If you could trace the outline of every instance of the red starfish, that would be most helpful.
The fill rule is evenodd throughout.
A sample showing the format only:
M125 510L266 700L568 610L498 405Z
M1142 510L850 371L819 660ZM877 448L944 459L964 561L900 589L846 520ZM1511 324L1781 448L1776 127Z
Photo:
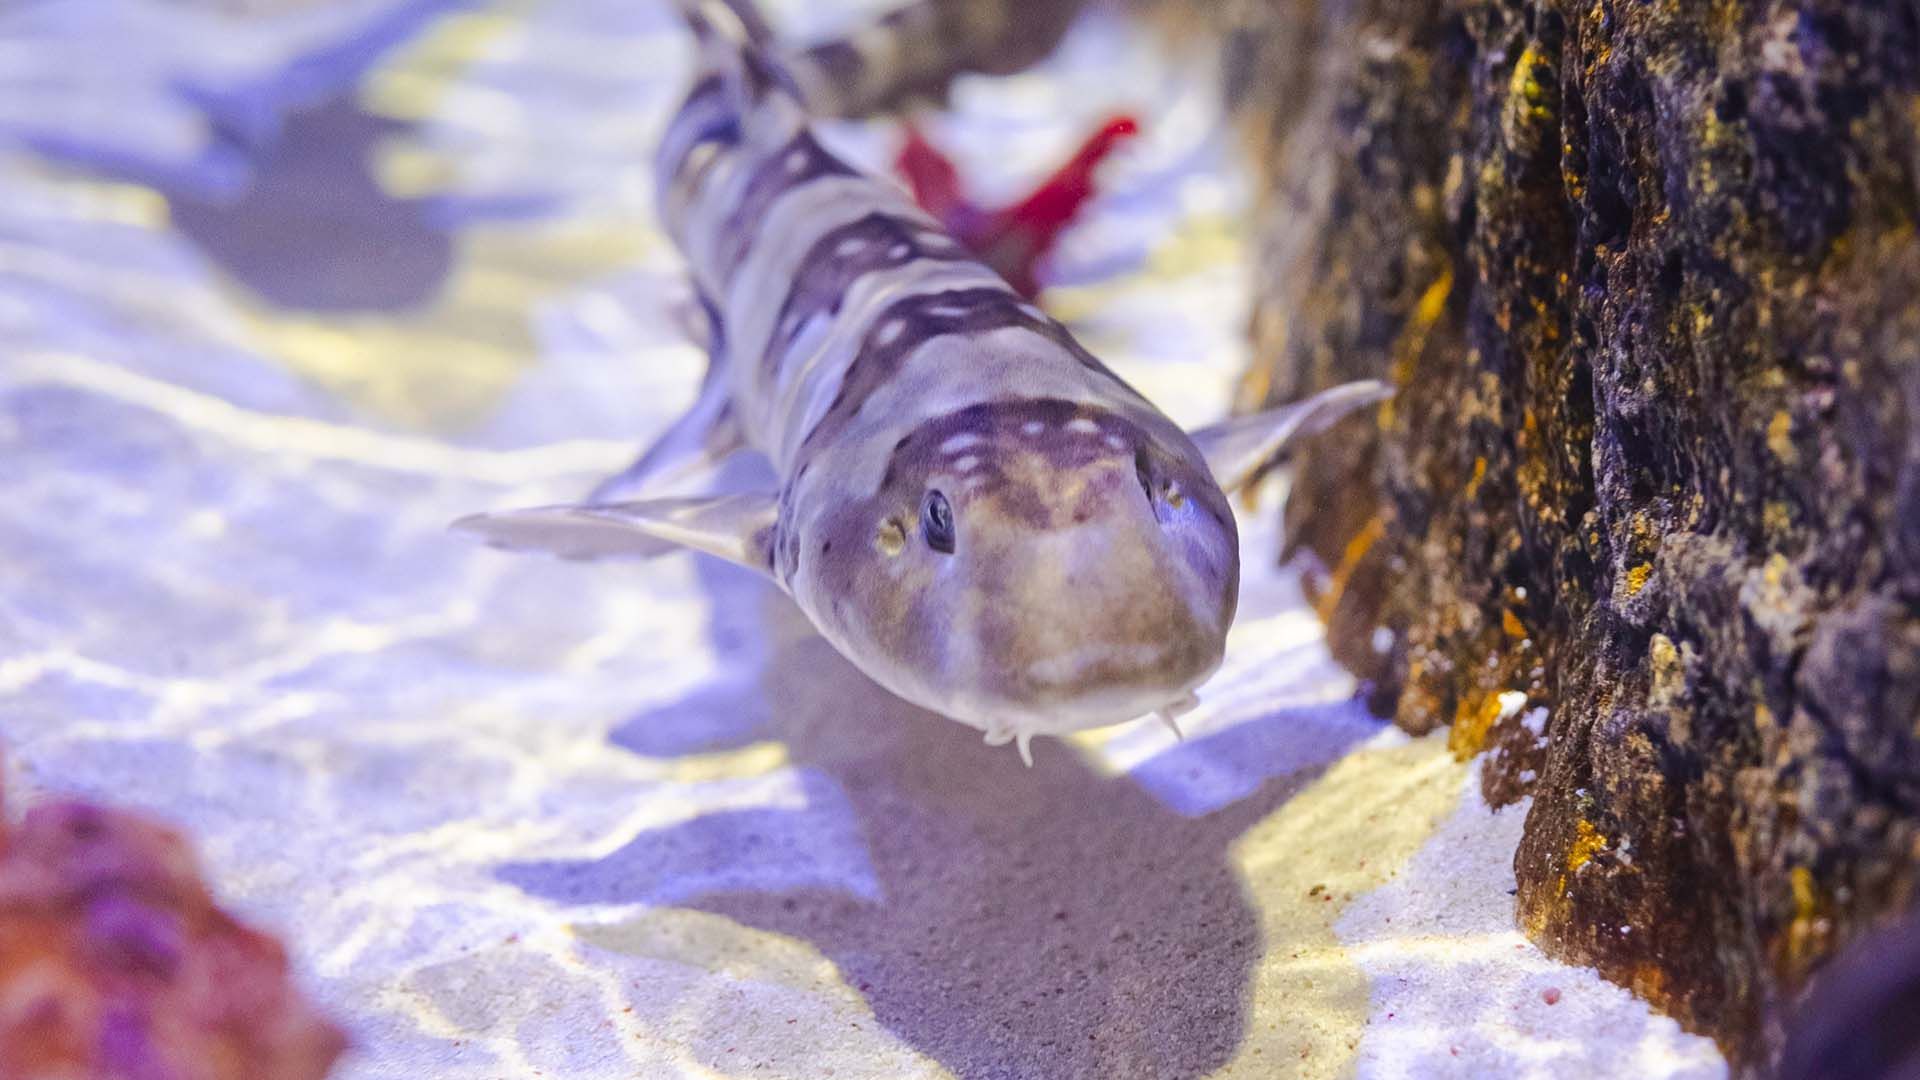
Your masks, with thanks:
M1138 133L1136 120L1124 115L1113 118L1090 137L1066 163L1024 199L992 212L971 203L962 191L953 161L927 141L909 121L905 141L896 161L896 170L907 180L918 203L1025 296L1033 297L1039 290L1034 268L1052 249L1059 235L1094 193L1093 170L1122 140Z

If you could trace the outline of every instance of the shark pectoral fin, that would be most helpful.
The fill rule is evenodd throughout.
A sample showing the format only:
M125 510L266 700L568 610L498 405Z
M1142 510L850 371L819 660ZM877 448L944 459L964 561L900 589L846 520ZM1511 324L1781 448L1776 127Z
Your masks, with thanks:
M673 498L602 504L594 503L521 509L474 515L455 522L452 528L475 534L493 546L514 550L541 551L572 559L649 558L681 547L712 555L770 575L778 500L773 493L745 493L701 498Z
M1282 457L1297 438L1323 430L1350 412L1393 396L1392 388L1377 380L1362 380L1339 385L1279 408L1225 421L1190 433L1219 485L1230 494L1250 483Z

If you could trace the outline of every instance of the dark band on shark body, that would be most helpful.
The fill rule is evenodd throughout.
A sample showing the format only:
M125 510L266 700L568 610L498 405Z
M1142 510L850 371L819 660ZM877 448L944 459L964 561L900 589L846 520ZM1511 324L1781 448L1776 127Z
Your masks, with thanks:
M800 457L807 457L816 447L836 439L853 422L870 396L892 379L910 353L940 336L959 333L979 333L1033 323L1028 304L1008 287L987 286L968 289L922 293L900 299L884 310L872 323L856 357L842 377L840 390L824 415L801 443ZM936 308L954 313L935 315L930 309Z
M770 375L783 360L798 334L817 316L835 317L855 283L866 274L888 271L916 261L971 263L975 259L959 244L943 236L929 246L927 223L888 211L877 211L826 233L809 249L795 272L775 324L776 328L763 360Z
M821 146L810 132L804 130L779 150L760 162L739 201L721 227L722 246L717 257L716 269L722 280L731 280L762 233L762 227L778 201L788 194L824 177L858 175L855 171Z
M843 377L840 392L800 447L803 459L817 445L832 440L852 424L869 397L895 375L908 354L929 341L948 334L978 334L1013 327L1034 331L1068 350L1082 366L1099 373L1136 399L1139 394L1071 338L1065 328L1006 287L978 287L920 294L898 300L875 319L856 358ZM904 328L884 343L879 340L897 322Z

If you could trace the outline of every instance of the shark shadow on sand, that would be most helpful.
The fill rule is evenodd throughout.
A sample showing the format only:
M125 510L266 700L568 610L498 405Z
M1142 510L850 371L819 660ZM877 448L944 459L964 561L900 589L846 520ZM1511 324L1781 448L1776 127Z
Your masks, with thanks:
M380 60L449 13L468 8L468 0L406 0L334 43L309 51L254 82L218 92L186 84L169 89L205 115L211 140L196 159L182 162L146 158L81 133L32 133L21 140L43 159L94 177L149 187L167 200L171 225L225 273L263 301L284 310L334 314L411 310L430 304L439 295L454 264L454 235L462 225L493 219L525 219L552 211L552 200L538 196L487 198L394 196L375 177L375 156L384 140L412 133L414 125L374 114L359 103L359 85Z
M736 661L740 676L627 722L613 736L617 745L650 756L675 756L777 739L803 777L808 809L719 812L639 835L603 859L508 864L499 876L530 893L565 903L646 902L692 908L809 942L833 962L891 1032L962 1077L1172 1078L1202 1076L1227 1062L1244 1036L1251 972L1264 951L1258 912L1233 868L1230 847L1378 725L1356 702L1279 711L1170 748L1125 776L1105 777L1064 744L1044 739L1029 770L1006 748L987 747L974 730L907 705L874 685L806 628L803 617L771 587L747 572L703 560L699 571L713 596L716 640ZM865 856L860 873L835 872L830 850L851 845Z

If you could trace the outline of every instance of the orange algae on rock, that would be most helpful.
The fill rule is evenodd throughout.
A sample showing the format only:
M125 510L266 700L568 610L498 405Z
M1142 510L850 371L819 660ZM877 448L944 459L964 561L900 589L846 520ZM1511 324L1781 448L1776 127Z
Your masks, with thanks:
M1575 839L1569 850L1567 862L1569 871L1576 871L1607 846L1606 838L1584 817L1575 822Z
M1464 761L1472 757L1482 749L1489 731L1502 712L1502 705L1498 696L1489 693L1474 706L1469 699L1462 699L1449 734L1449 748L1458 760Z
M275 940L239 923L214 904L186 842L175 832L129 814L73 801L38 806L14 829L0 819L0 1077L117 1080L321 1080L345 1046L343 1034L302 998L290 984L285 953Z

